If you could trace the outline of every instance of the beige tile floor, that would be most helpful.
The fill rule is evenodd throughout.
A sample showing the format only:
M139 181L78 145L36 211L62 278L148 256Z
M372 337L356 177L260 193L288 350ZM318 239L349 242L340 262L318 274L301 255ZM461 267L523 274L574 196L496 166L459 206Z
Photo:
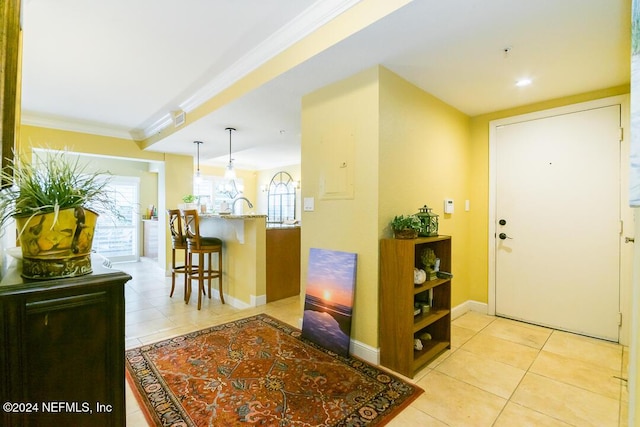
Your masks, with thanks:
M452 347L417 374L411 381L426 391L387 425L392 427L431 426L599 426L626 426L628 396L625 382L628 349L620 345L469 311L452 322ZM298 327L302 306L299 297L289 298L255 308L241 310L222 304L217 300L204 300L202 310L198 311L194 300L187 306L182 300L183 285L179 279L173 299L169 297L170 281L154 263L148 262L117 264L113 267L130 273L133 278L126 286L126 347L130 348L257 313L265 313ZM127 427L148 426L127 384Z

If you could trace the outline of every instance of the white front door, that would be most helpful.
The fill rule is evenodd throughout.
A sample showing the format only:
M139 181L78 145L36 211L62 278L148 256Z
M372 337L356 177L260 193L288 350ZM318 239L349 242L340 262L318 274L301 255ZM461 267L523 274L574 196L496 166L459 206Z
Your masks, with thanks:
M614 341L619 339L618 316L620 309L620 135L621 109L618 104L554 116L516 122L497 127L495 133L495 309L497 315Z

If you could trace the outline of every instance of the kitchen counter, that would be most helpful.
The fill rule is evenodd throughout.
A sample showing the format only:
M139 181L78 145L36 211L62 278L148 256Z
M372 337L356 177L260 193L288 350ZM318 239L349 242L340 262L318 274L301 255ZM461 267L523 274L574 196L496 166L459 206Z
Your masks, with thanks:
M223 240L236 239L240 244L244 243L246 226L248 221L256 220L263 223L263 228L266 227L266 215L250 214L242 215L205 213L207 214L199 214L201 233L204 236L215 236Z
M223 240L223 291L225 295L225 301L234 307L245 308L266 304L266 215L257 215L253 214L237 215L200 214L200 232L202 236L217 237Z
M231 305L238 308L254 307L272 301L299 294L300 290L300 224L266 223L267 215L253 214L240 215L207 213L200 215L200 231L203 236L217 237L223 240L223 289L225 300Z
M295 224L275 223L271 223L267 222L267 229L284 229L299 228L301 224L297 223Z
M256 214L242 214L238 215L234 214L207 213L206 213L202 214L198 214L200 218L207 218L230 219L244 219L265 218L266 221L266 215Z

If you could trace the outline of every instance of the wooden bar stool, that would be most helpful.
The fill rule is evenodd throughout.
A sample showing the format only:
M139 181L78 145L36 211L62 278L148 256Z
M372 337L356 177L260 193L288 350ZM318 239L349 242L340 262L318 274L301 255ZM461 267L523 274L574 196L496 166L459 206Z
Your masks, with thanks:
M172 246L171 275L172 279L170 298L174 295L176 274L184 274L184 299L186 304L187 300L187 259L187 244L180 212L178 209L168 209L167 211L169 228L171 236ZM176 251L184 251L184 265L176 265Z
M180 212L184 223L187 246L187 271L189 283L187 297L188 302L191 292L191 281L197 279L198 281L198 309L201 309L201 303L202 293L206 294L204 286L204 280L207 279L208 285L209 298L211 298L211 282L213 278L218 278L220 300L224 304L224 298L222 284L222 240L215 237L203 237L200 233L199 217L196 209L180 210ZM214 269L212 263L212 254L218 253L218 268ZM193 265L193 255L198 254L198 263L197 267ZM205 266L205 254L208 259Z

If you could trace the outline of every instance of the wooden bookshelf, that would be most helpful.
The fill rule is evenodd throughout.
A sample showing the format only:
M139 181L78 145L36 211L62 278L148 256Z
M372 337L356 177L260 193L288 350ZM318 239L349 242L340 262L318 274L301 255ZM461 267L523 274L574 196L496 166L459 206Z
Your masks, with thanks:
M451 279L436 278L419 285L414 285L414 268L423 268L420 256L424 248L432 248L440 261L440 271L451 272L451 236L437 236L412 239L382 239L380 246L380 296L379 307L380 329L380 360L382 365L409 377L413 377L418 370L445 350L450 348L451 324ZM429 312L414 315L414 301L430 299L431 307ZM423 350L414 350L414 339L426 332L431 335L432 340L422 340Z

